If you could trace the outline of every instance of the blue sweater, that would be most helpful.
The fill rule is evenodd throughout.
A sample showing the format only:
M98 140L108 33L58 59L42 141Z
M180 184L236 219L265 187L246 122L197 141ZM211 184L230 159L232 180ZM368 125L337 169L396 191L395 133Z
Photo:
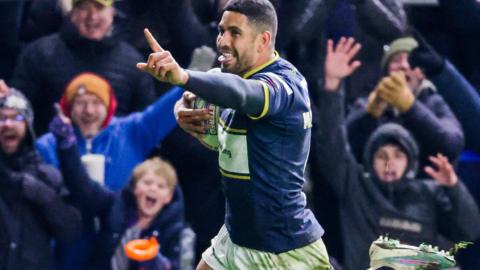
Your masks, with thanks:
M103 154L105 157L105 185L114 191L119 191L128 181L134 167L145 159L155 146L159 144L162 140L176 125L173 109L175 103L182 95L183 89L174 87L146 109L144 112L135 113L123 118L114 118L107 127L103 130L93 139L92 144L91 152L97 154ZM38 139L36 145L40 154L47 163L59 167L59 162L57 154L56 140L53 134L48 133ZM81 155L87 154L87 143L77 128L76 132L78 144L78 150Z

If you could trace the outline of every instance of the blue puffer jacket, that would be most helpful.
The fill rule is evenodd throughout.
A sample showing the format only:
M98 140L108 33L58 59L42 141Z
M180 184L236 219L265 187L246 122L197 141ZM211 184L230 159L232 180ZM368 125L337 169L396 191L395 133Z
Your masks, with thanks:
M132 170L136 165L145 160L154 147L160 143L165 136L167 136L176 125L173 109L175 103L182 95L183 89L175 87L165 94L143 112L135 113L123 118L114 118L104 130L103 130L93 139L92 144L91 152L97 154L103 154L105 157L105 185L114 191L119 191L125 184L128 180ZM59 163L57 152L56 140L53 134L48 133L37 140L37 148L40 154L46 162L59 168ZM78 129L76 131L79 152L82 156L87 153L87 142Z

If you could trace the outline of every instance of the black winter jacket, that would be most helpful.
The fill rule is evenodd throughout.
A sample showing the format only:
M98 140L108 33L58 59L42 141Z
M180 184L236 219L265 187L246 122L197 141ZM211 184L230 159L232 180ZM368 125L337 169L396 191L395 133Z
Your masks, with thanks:
M24 146L20 152L11 156L0 155L0 269L5 270L32 269L44 270L51 269L53 262L52 240L56 239L64 241L71 241L81 233L81 217L79 211L65 202L60 194L62 181L60 173L53 167L41 163L37 154L33 151L26 150ZM28 181L28 186L24 183Z
M35 129L38 135L47 132L48 124L55 114L53 104L59 101L68 83L78 74L87 71L95 73L107 79L114 91L118 104L116 115L126 115L132 112L141 111L154 100L154 88L152 78L136 69L136 63L144 61L138 52L130 45L117 39L116 36L107 37L100 41L92 41L81 36L71 22L66 18L59 33L44 37L28 45L19 57L14 73L11 84L22 91L33 105L35 116Z
M387 234L407 243L416 245L423 242L437 244L440 235L444 236L453 241L466 240L472 240L480 235L480 213L472 197L461 181L452 188L441 186L432 180L416 180L414 174L409 174L394 184L385 184L378 181L372 171L371 166L363 168L357 163L350 150L345 131L343 105L343 96L339 93L332 93L321 91L319 100L319 112L314 116L316 124L312 131L316 138L312 145L313 164L323 177L333 189L339 199L340 205L341 228L345 250L345 269L367 269L369 264L368 251L370 245L378 236ZM415 155L415 151L406 149L409 160L409 170L415 171L416 162L411 160ZM374 149L366 149L365 157L371 157ZM410 138L398 137L402 140L406 140L415 143L410 135ZM406 133L405 129L395 125L402 130Z

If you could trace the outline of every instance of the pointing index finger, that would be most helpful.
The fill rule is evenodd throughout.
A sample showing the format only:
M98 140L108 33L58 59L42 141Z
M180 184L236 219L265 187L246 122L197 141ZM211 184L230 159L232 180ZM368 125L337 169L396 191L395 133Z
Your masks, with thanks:
M146 27L144 30L145 39L146 38L149 45L153 52L162 52L164 51L162 47L161 47L157 41L151 33Z

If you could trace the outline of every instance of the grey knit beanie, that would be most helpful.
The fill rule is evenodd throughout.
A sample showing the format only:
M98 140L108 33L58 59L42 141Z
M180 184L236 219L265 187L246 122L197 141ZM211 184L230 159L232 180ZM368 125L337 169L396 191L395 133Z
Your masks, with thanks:
M28 100L21 92L14 88L10 88L8 95L0 99L0 108L8 108L16 110L23 116L25 117L30 134L33 140L35 140L35 135L33 127L34 115L32 107Z
M418 43L414 38L410 37L403 37L405 38L400 38L395 40L391 43L390 44L385 46L384 49L384 53L381 62L381 71L385 71L388 64L392 56L399 52L410 52L417 47L418 47Z

